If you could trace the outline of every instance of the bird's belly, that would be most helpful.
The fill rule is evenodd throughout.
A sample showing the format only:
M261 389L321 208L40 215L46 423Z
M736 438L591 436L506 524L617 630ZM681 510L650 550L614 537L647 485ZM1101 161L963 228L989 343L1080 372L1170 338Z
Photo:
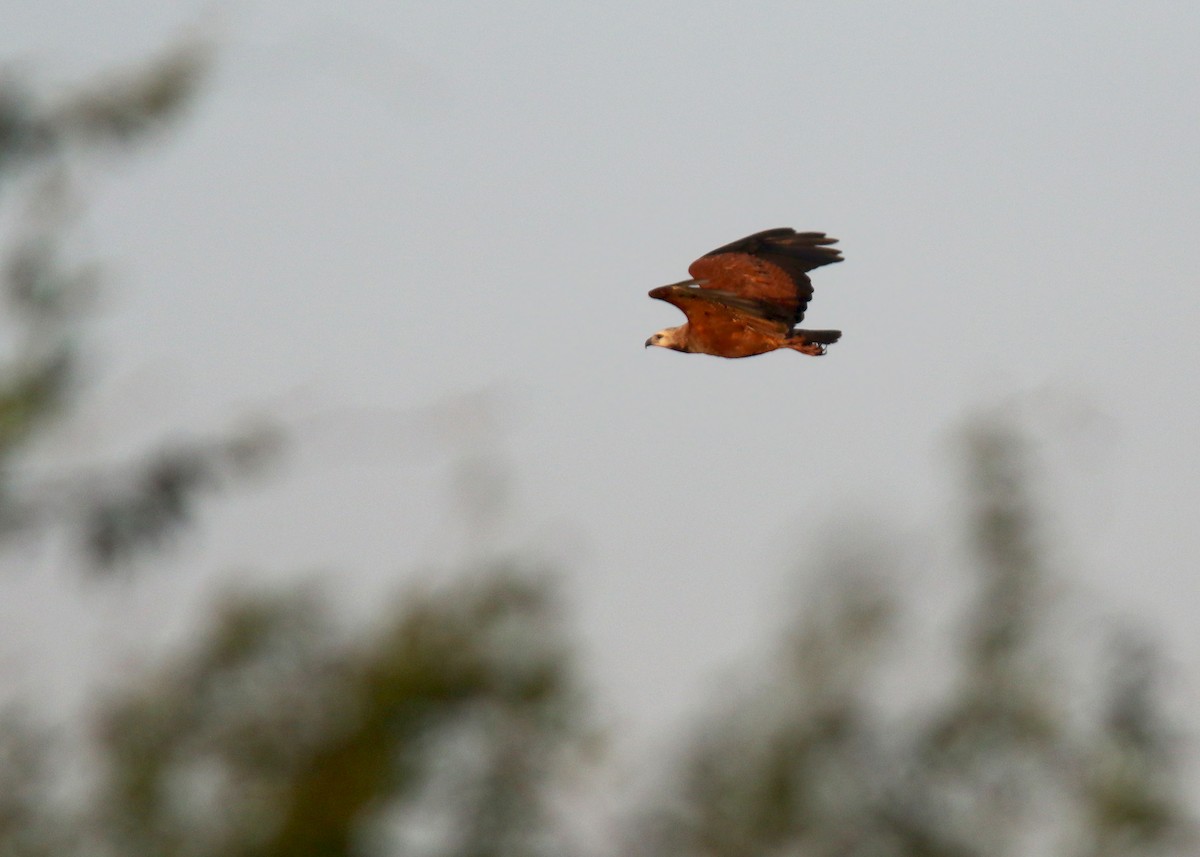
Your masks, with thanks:
M769 337L758 331L751 328L736 327L719 330L708 330L701 332L693 331L688 343L690 351L730 358L738 358L752 356L775 350L782 344L777 338Z

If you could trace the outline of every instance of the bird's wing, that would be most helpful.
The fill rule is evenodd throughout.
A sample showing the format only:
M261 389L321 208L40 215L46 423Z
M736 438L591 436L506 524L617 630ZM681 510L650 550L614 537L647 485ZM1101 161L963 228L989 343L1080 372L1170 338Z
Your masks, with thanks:
M790 322L764 312L764 305L760 300L709 287L680 283L656 288L649 292L649 296L675 305L686 315L690 326L696 331L709 330L726 326L751 326L766 332L782 335L786 334L791 326Z
M787 227L757 233L714 250L694 262L688 271L701 287L746 299L756 304L755 315L773 321L781 321L793 326L801 321L813 291L807 272L817 267L841 261L840 251L830 246L837 241L818 232L798 233Z

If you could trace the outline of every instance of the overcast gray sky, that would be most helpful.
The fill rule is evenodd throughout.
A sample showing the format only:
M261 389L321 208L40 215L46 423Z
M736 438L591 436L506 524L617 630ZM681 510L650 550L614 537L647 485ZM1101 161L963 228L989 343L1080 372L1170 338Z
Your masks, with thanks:
M47 81L69 81L150 55L198 20L219 19L218 62L197 108L170 138L92 182L84 242L109 265L104 317L93 339L99 385L51 453L92 458L118 457L159 436L216 430L261 413L294 427L293 458L272 483L212 505L168 574L115 594L80 593L53 553L30 553L38 572L7 583L3 617L28 681L69 683L102 641L181 615L214 580L320 572L348 592L376 593L492 546L527 547L562 563L592 678L610 716L633 732L658 729L710 680L767 638L789 575L820 557L824 531L849 517L883 522L919 555L939 556L943 521L957 512L953 428L978 407L1008 406L1036 422L1046 443L1045 487L1060 504L1051 523L1064 538L1063 571L1085 601L1158 624L1192 688L1200 671L1200 335L1200 4L1186 3L425 2L245 0L208 17L198 3L6 1L0 54ZM839 237L846 262L817 271L808 325L843 329L845 337L819 361L789 352L732 362L641 347L649 333L679 320L676 309L645 297L651 287L681 279L695 256L752 231L786 225ZM454 474L511 493L501 520L490 519L484 497L466 549ZM936 598L941 572L936 561L912 571Z

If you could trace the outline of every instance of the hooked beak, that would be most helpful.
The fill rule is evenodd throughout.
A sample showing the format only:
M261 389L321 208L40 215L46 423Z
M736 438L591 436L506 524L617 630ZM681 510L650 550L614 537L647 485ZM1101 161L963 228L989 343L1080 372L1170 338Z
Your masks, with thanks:
M646 348L650 347L652 343L653 337L652 337L648 339L647 339L644 346Z

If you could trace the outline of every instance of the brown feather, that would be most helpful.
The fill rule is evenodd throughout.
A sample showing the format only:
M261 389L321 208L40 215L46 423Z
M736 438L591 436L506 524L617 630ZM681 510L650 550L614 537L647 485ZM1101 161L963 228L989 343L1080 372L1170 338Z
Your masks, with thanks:
M688 322L681 330L687 351L727 357L743 357L788 347L809 354L820 354L841 336L839 331L795 331L793 326L801 320L814 291L806 271L842 260L839 251L827 245L837 242L823 233L799 233L784 227L757 233L714 250L694 262L688 270L694 280L656 288L649 295L673 304L686 314Z
M782 269L770 262L742 253L726 253L701 258L690 266L689 272L697 281L701 289L712 290L747 302L746 310L765 319L776 321L786 328L801 319L813 290L807 276L801 274L802 280L794 280Z
M840 251L830 246L837 240L818 232L797 233L789 228L778 228L757 233L709 252L692 264L688 271L696 280L708 280L707 286L761 301L763 317L779 317L793 326L801 321L814 292L807 272L824 265L841 261Z

